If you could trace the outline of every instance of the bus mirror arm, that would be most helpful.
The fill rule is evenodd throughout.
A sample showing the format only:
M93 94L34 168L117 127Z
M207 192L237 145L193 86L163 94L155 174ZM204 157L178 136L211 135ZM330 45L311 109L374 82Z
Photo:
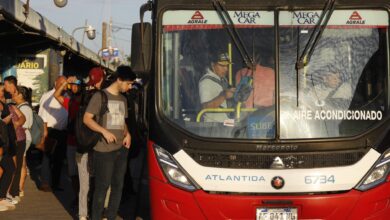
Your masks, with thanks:
M143 20L145 12L150 11L152 10L153 6L153 5L152 1L149 0L147 3L143 4L140 8L140 18L141 24L143 24Z
M145 24L143 20L144 16L144 12L152 10L153 6L152 2L148 1L147 3L141 6L140 11L140 23L134 23L132 27L131 62L131 67L136 74L141 75L149 75L151 69L152 51L152 25L147 22Z

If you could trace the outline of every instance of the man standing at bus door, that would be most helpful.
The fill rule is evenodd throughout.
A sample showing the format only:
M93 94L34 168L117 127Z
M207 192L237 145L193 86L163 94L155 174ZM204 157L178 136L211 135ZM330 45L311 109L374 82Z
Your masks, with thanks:
M203 109L227 108L233 106L228 106L228 100L232 98L236 88L230 88L226 76L228 72L228 67L231 63L229 57L227 53L221 53L213 59L210 66L207 70L206 74L200 79L199 84L199 92L201 104ZM223 122L229 118L227 113L204 113L204 122Z
M108 110L103 116L103 121L101 126L94 120L94 116L98 115L100 111L102 103L102 93L95 93L89 103L83 118L84 123L91 129L101 134L104 138L100 139L94 149L94 158L95 188L92 205L92 220L101 220L103 212L105 199L108 188L111 186L111 192L107 209L105 215L110 220L114 220L116 217L121 198L125 172L126 172L127 158L131 142L131 136L127 127L125 121L128 116L127 109L127 100L121 93L127 92L136 78L136 74L127 66L119 66L114 75L114 80L108 88L103 91L107 97L108 103Z
M82 152L79 150L76 154L76 161L78 169L80 187L79 194L79 220L83 220L88 219L88 213L90 213L88 209L90 202L89 198L92 198L92 195L89 195L90 187L90 169L89 165L92 164L93 152ZM104 81L104 75L105 77L104 70L100 67L93 67L89 72L89 80L85 89L82 95L82 99L80 104L84 107L88 105L88 102L93 95L97 90L100 90Z

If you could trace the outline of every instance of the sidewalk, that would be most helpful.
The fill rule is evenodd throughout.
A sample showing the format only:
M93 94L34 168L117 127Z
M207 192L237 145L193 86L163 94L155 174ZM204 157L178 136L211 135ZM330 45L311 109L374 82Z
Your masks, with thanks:
M20 198L22 201L16 205L16 209L11 211L0 212L0 220L45 220L49 219L62 220L68 220L77 219L77 207L75 207L74 195L69 177L65 174L67 170L66 164L64 165L62 174L60 187L63 188L63 191L45 192L38 190L35 182L31 179L32 177L36 178L37 174L40 173L39 163L39 153L33 151L30 155L31 160L30 175L27 176L25 186L25 196ZM150 220L149 212L150 208L148 203L149 194L147 182L147 174L145 174L140 189L141 193L139 197L132 193L124 193L128 196L122 196L123 201L120 208L116 220L134 220L136 213L144 218L144 220ZM126 192L130 190L131 186L128 178L125 182L124 189ZM137 201L140 203L137 205Z
M0 219L9 220L44 220L48 219L65 220L71 220L72 216L68 213L61 203L57 198L56 195L51 192L43 192L38 190L34 182L30 178L30 176L27 176L25 188L25 195L20 203L16 205L16 209L11 211L0 212Z

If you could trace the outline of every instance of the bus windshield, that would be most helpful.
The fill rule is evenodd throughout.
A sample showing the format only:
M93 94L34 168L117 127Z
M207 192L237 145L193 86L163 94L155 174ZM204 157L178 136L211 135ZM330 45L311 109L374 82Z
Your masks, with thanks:
M185 130L198 136L218 138L251 139L275 139L277 134L284 139L296 139L352 136L363 132L382 121L388 115L388 62L388 15L386 11L370 10L335 10L307 65L303 69L295 70L297 59L301 54L319 18L321 11L282 11L278 13L279 23L275 24L275 13L271 11L232 11L228 12L241 39L254 63L252 67L247 67L216 12L211 10L177 10L164 12L162 22L162 35L159 82L160 106L165 117ZM278 60L278 72L276 72L276 60Z
M388 71L387 67L388 53L387 37L388 31L388 15L386 11L366 10L335 10L332 15L321 37L307 66L297 72L295 68L298 53L302 52L322 11L299 11L289 12L285 11L280 13L280 43L279 47L280 55L280 120L281 138L320 138L346 136L352 136L361 133L385 118L388 110L387 102L388 94L386 83Z

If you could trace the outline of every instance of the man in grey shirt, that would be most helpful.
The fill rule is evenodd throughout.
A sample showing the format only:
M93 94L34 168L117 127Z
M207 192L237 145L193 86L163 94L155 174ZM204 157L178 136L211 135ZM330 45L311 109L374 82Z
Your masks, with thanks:
M102 125L99 125L93 117L99 115L102 103L102 97L101 93L95 93L89 103L83 118L83 122L91 129L103 135L103 138L98 142L94 148L94 160L95 184L95 191L93 196L92 211L92 219L101 220L103 212L105 199L107 190L111 185L111 192L108 207L106 211L106 218L115 220L121 199L124 177L126 170L128 150L130 149L131 137L125 122L127 115L127 100L121 93L127 92L131 88L132 84L136 78L136 74L127 66L119 66L114 76L115 81L106 89L102 91L107 96L108 104L108 110L103 116Z

